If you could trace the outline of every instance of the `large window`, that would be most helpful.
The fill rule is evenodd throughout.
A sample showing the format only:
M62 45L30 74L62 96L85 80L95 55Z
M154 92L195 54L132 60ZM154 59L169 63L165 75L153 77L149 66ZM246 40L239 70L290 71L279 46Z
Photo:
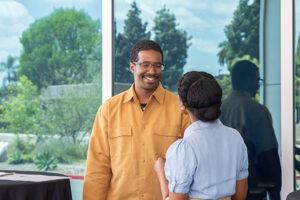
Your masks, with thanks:
M184 2L180 1L132 1L114 0L115 29L114 52L114 95L130 87L133 81L132 75L129 69L129 56L131 48L135 42L144 39L152 39L159 43L163 49L164 53L164 62L166 67L163 73L162 83L164 87L174 92L176 91L176 84L179 77L185 72L195 70L208 72L220 78L226 84L226 92L229 88L228 75L230 66L235 59L243 57L252 58L258 60L258 27L259 17L255 15L253 21L250 15L247 23L256 23L256 29L248 38L252 39L249 43L251 49L247 51L242 41L246 35L242 36L236 44L231 44L227 41L233 39L226 37L232 34L235 38L240 33L235 29L244 28L243 32L247 32L247 25L239 26L237 20L233 21L233 13L237 8L239 4L239 0L221 1L188 1ZM225 33L224 28L233 23L233 27ZM230 45L234 48L238 47L236 52L231 52ZM244 13L238 13L235 15L241 15Z
M164 52L164 62L166 66L163 72L162 83L165 88L175 93L177 80L183 73L194 70L211 73L219 82L223 89L223 98L226 99L232 91L230 72L234 64L240 60L248 60L258 66L260 77L253 78L256 85L261 78L259 89L252 99L256 109L249 110L250 116L247 125L242 127L232 126L240 131L245 140L250 153L251 170L259 170L259 178L253 182L263 189L252 192L264 195L271 187L278 187L281 178L280 173L281 139L280 84L280 34L280 1L240 0L213 1L207 0L196 1L192 0L188 1L161 1L157 0L151 1L134 1L114 0L114 39L113 43L114 49L113 91L114 95L128 89L133 82L133 77L129 69L129 56L131 48L135 42L144 39L152 39L160 44ZM271 159L272 155L276 156L277 167L267 167L271 162L263 163ZM259 116L261 120L254 121L255 116ZM234 102L239 99L232 97ZM244 136L248 133L252 136ZM266 160L261 162L258 160Z
M77 0L73 1L47 0L40 1L30 0L20 0L16 1L0 1L0 108L0 169L34 170L41 171L53 171L67 174L84 175L86 154L90 135L95 115L101 103L101 24L100 20L101 12L101 0Z

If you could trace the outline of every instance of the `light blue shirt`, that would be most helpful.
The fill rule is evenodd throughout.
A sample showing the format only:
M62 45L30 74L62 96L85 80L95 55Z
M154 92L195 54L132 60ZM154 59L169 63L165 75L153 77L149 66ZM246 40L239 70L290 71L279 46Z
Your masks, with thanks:
M169 148L166 155L165 173L169 183L169 190L173 193L189 193L189 198L215 199L233 195L235 192L236 181L244 179L248 177L248 161L247 150L242 138L238 131L222 124L220 120L216 120L212 122L207 122L197 121L191 124L185 131L183 140L182 138L173 143Z

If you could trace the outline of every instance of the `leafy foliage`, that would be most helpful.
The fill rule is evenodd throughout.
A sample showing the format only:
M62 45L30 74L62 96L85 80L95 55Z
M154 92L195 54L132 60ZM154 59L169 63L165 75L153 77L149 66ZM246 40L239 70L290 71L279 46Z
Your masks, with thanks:
M42 171L46 171L54 169L57 167L57 159L48 152L44 152L39 154L38 154L34 163L36 166L38 170Z
M220 75L216 77L215 77L218 82L220 85L222 89L222 99L226 99L228 96L231 90L231 79L229 73L228 75L224 74L223 74L221 75Z
M154 20L155 25L154 25L153 29L155 36L154 40L160 44L164 52L164 64L167 66L163 73L162 84L167 88L171 90L176 90L176 85L177 81L183 73L183 68L186 63L187 51L190 45L189 40L192 38L188 36L186 31L177 28L178 24L176 22L176 18L174 14L170 13L170 10L164 7L156 12L157 15Z
M82 11L77 11L74 9L60 9L56 9L56 10L48 16L37 20L23 33L21 40L23 47L23 51L20 58L20 66L18 70L18 75L26 75L39 89L44 88L50 85L55 85L91 82L100 69L99 55L101 36L99 28L100 23L97 21L93 21L89 15Z
M25 76L21 76L19 79L20 83L13 83L8 86L9 95L1 102L3 103L0 107L0 118L2 122L8 124L5 128L5 132L20 133L28 133L28 131L32 127L34 123L35 115L38 109L40 104L38 96L37 87L33 85L31 81Z
M298 37L298 43L296 47L295 62L295 93L296 97L295 98L295 103L297 111L297 119L298 123L300 121L299 116L299 108L300 110L299 103L300 86L300 40L300 34Z
M94 96L80 97L70 96L62 99L52 100L46 100L43 105L43 108L38 111L34 120L34 124L31 128L31 132L37 135L41 139L46 139L53 136L57 135L61 137L70 140L68 141L74 144L80 142L91 130L94 119L95 114L98 108L101 103L101 95L96 95Z
M237 57L241 57L247 54L253 59L259 59L259 28L260 6L260 0L256 0L249 6L249 0L240 0L239 4L233 15L233 19L229 25L225 26L224 31L227 39L218 45L222 49L218 52L219 62L222 66L226 63L230 71L232 64L233 60Z
M141 12L138 8L135 1L131 4L131 8L127 14L127 18L125 21L124 32L120 33L116 36L115 61L115 82L123 82L127 83L133 81L133 77L130 71L129 66L129 61L131 49L134 44L139 41L146 39L150 39L150 32L146 31L147 26L147 22L143 23L139 16Z
M17 79L16 73L18 66L14 64L16 63L17 57L12 57L10 54L7 58L6 62L1 62L0 65L0 72L6 72L6 76L3 78L2 87L6 87L10 82L18 80Z
M25 141L25 139L21 139L19 135L18 134L10 148L9 146L8 153L8 162L12 164L29 163L33 162L33 156L32 152L35 146L33 142L29 141L32 139L28 137Z
M82 142L79 144L73 144L63 139L51 139L45 142L42 142L36 147L35 152L48 152L52 155L57 159L59 163L65 163L70 164L81 159L85 159L86 157L86 153L87 147L88 145L86 140L86 143Z
M20 164L24 162L22 153L21 151L17 149L18 150L15 150L12 154L8 155L8 162L11 164Z

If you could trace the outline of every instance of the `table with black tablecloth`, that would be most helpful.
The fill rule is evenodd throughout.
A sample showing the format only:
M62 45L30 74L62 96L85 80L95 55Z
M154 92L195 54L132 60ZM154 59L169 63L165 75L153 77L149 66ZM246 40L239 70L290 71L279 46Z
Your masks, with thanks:
M53 176L66 177L66 179L59 179L43 181L35 182L28 181L10 180L0 180L0 200L71 200L72 198L71 192L70 181L68 177L64 175L55 173L42 172L20 171L16 171L0 170L0 172L6 172L10 173L12 172L18 174L44 175L49 176Z

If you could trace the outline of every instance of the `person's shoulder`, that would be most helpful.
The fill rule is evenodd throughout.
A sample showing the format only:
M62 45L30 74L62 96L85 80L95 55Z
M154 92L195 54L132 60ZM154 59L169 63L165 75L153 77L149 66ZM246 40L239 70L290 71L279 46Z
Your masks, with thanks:
M227 126L223 124L223 126L224 132L233 138L237 139L235 140L243 141L243 139L240 133L235 129L231 127Z
M124 101L124 100L127 96L128 92L128 90L125 91L114 96L105 101L102 105L102 107L109 107L114 106Z
M179 152L185 151L190 148L191 148L191 147L189 143L186 139L183 138L181 139L176 140L173 144L171 144L167 151L166 156L169 157L175 155Z

